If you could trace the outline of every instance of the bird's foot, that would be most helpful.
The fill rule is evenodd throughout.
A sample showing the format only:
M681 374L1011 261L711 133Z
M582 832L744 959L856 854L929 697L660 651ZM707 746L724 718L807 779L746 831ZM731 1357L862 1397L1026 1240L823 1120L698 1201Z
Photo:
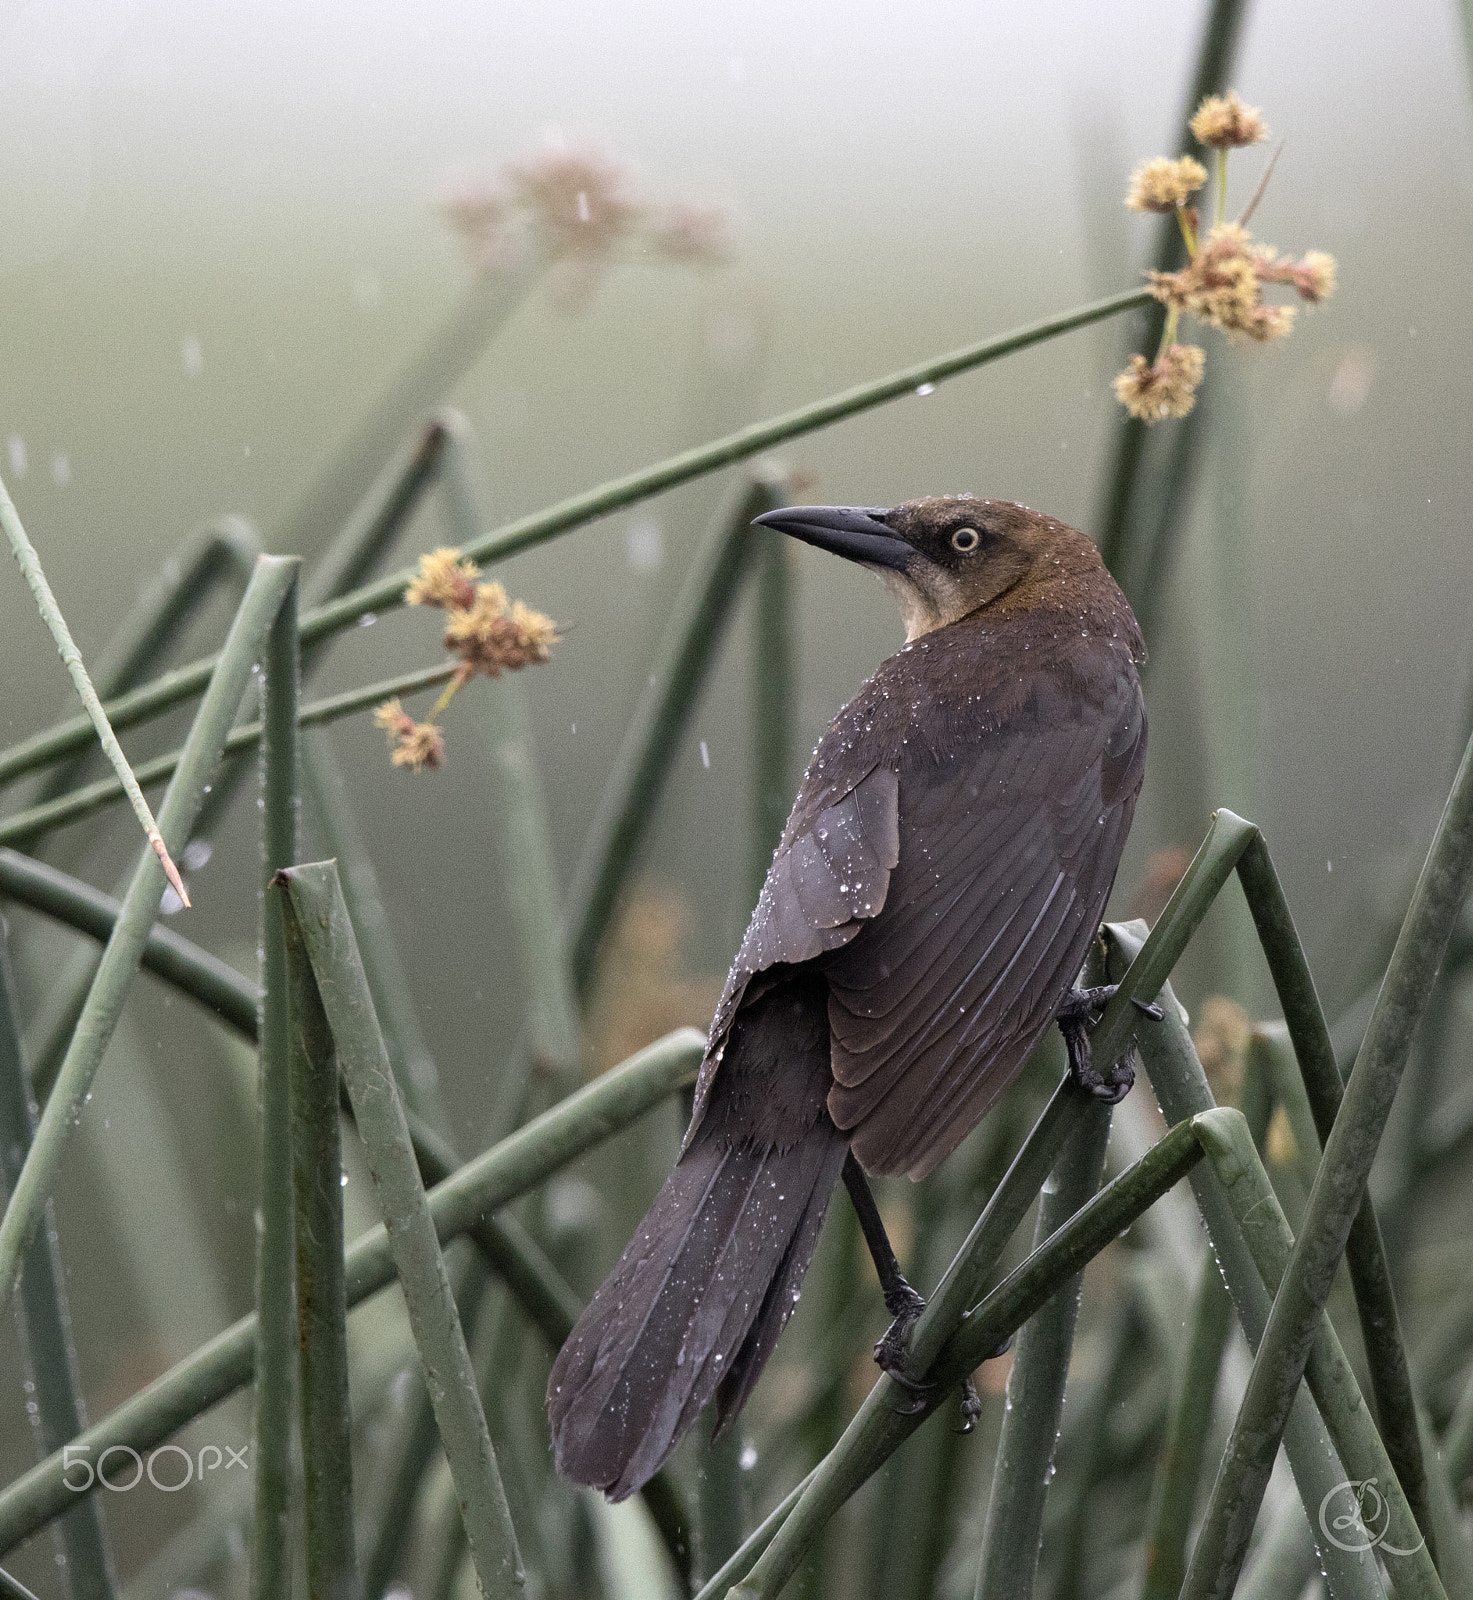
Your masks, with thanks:
M909 1376L905 1369L910 1334L927 1302L903 1278L885 1294L886 1305L895 1320L874 1347L874 1360L909 1397L909 1403L900 1408L903 1414L913 1414L925 1409L936 1389L935 1382L919 1381ZM982 1402L970 1374L962 1381L959 1433L966 1434L973 1430L982 1412ZM988 1360L1005 1354L1014 1342L1011 1336L989 1354Z
M1068 1050L1070 1076L1079 1087L1110 1105L1118 1104L1134 1085L1135 1073L1131 1059L1135 1046L1134 1036L1129 1040L1125 1052L1103 1072L1094 1065L1089 1036L1107 1005L1117 992L1117 984L1070 990L1055 1015ZM1134 1006L1157 1022L1163 1017L1160 1007L1132 997Z
M881 1368L923 1403L924 1395L934 1386L918 1383L906 1375L907 1350L910 1334L926 1303L923 1297L909 1285L903 1277L897 1277L894 1283L886 1287L884 1294L886 1307L893 1319L889 1328L874 1347L874 1359Z
M982 1413L982 1404L974 1381L970 1375L963 1379L959 1426L953 1431L963 1435L973 1431Z

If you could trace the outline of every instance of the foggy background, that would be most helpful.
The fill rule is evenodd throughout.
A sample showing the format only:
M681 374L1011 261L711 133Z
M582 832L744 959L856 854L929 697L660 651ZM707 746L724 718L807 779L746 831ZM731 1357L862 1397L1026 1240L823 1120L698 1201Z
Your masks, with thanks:
M94 657L159 563L201 521L235 511L271 533L321 460L457 301L471 272L436 203L454 185L559 140L600 145L628 167L637 192L728 207L738 254L714 271L622 262L576 315L536 292L450 398L474 425L490 526L746 422L1137 282L1155 227L1120 205L1134 163L1174 149L1203 13L1199 4L1033 5L752 4L719 12L677 4L72 4L0 4L0 467L85 656ZM1334 965L1366 907L1424 852L1464 731L1473 621L1468 442L1473 126L1457 11L1439 0L1383 7L1278 2L1250 8L1234 84L1287 144L1253 231L1285 250L1327 249L1339 260L1340 292L1274 348L1233 350L1204 332L1216 403L1192 530L1151 649L1152 761L1119 895L1128 901L1151 850L1198 843L1212 805L1226 802L1263 825L1325 989L1345 999L1356 983ZM125 1148L115 1193L136 1195L136 1215L107 1214L75 1141L60 1207L82 1330L128 1327L130 1283L180 1273L178 1351L84 1338L84 1375L94 1416L250 1303L248 1159L202 1146L226 1045L145 982L101 1072L89 1116L120 1127L148 1091L167 1101L173 1147L150 1154L189 1187L192 1222ZM367 712L333 732L456 1120L472 1148L492 1075L518 1024L472 687L446 714L449 767L417 776L393 770ZM1131 330L1111 321L800 440L780 453L813 501L876 505L960 490L1026 502L1091 531L1119 410L1109 393ZM565 883L717 486L659 498L514 559L489 573L566 628L553 663L522 678ZM739 617L678 760L643 869L689 908L683 977L720 977L745 922L747 634ZM805 548L797 555L802 751L902 634L889 597L871 578ZM251 970L255 944L258 819L247 787L175 927ZM66 678L18 572L0 586L0 742L10 743L72 710ZM340 637L308 698L439 659L437 619L410 610ZM1202 752L1203 680L1227 658L1248 674L1258 699L1216 769ZM105 887L137 853L132 823L115 812L67 831L60 860ZM395 566L448 537L432 497L399 544ZM5 1476L28 1460L15 1385L2 1385ZM1247 590L1227 634L1203 615L1235 573ZM179 742L179 716L124 739L140 757ZM1266 151L1234 157L1232 205L1248 199ZM214 1285L184 1287L191 1228ZM224 606L180 647L185 660L219 638ZM701 373L716 372L735 415L711 414Z

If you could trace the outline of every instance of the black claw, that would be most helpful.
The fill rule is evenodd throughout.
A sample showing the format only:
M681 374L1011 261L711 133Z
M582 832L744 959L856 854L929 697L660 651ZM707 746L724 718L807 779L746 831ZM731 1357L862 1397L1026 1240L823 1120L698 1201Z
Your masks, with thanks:
M1160 1005L1153 1002L1146 1002L1137 997L1132 996L1132 1002L1135 1007L1152 1020L1158 1022L1163 1020L1164 1014Z
M1059 1009L1057 1019L1068 1050L1070 1076L1079 1087L1107 1104L1116 1105L1133 1086L1135 1075L1131 1057L1135 1046L1132 1038L1124 1055L1104 1073L1094 1065L1091 1052L1090 1032L1099 1020L1099 1014L1116 992L1118 986L1111 985L1069 991Z
M975 1427L982 1413L982 1404L973 1379L969 1376L964 1379L962 1384L961 1415L960 1426L954 1431L963 1435L970 1433Z

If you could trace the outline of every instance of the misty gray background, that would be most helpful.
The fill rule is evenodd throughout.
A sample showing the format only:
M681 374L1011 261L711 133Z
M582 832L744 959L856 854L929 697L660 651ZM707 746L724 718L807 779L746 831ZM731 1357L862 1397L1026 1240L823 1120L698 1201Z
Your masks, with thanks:
M269 534L313 469L455 302L469 271L434 202L450 185L561 138L599 143L625 161L643 193L727 205L736 221L737 261L713 274L636 261L618 266L577 317L535 295L451 398L474 423L492 524L598 483L702 436L692 362L736 370L750 420L1133 283L1155 233L1119 204L1135 161L1175 147L1201 6L753 4L719 12L685 5L69 4L0 4L0 466L84 652L93 656L163 557L208 516L238 511ZM1234 82L1288 143L1254 230L1284 250L1329 249L1340 261L1341 292L1281 346L1239 352L1202 337L1223 403L1188 544L1154 649L1149 787L1120 887L1127 899L1149 849L1198 841L1212 802L1230 803L1264 825L1313 953L1330 962L1368 903L1424 849L1461 743L1473 627L1468 446L1473 130L1459 19L1450 4L1332 5L1254 5ZM472 689L447 715L450 767L418 778L392 770L366 713L335 732L458 1124L473 1141L493 1072L517 1022ZM796 442L782 453L817 501L877 504L962 489L1031 503L1090 530L1118 409L1108 394L1127 330L1109 323ZM656 501L515 559L494 575L568 628L553 664L524 677L558 853L568 873L700 526L691 496ZM82 1266L96 1269L137 1224L186 1262L189 1226L228 1261L214 1299L179 1284L182 1349L248 1303L249 1199L232 1157L201 1144L223 1048L190 1010L144 990L98 1081L95 1116L125 1118L145 1080L171 1108L178 1169L203 1186L197 1223L159 1214L139 1170L136 1216L102 1215L74 1146L62 1208ZM739 627L683 748L645 865L692 905L691 974L720 973L745 922L746 650ZM798 556L802 749L902 634L887 595L870 578L806 550ZM0 587L0 740L9 743L71 709L64 673L16 571ZM179 928L248 966L255 946L256 812L239 799ZM437 659L434 620L399 612L339 640L311 695ZM1203 678L1227 662L1256 690L1226 759L1203 756ZM116 813L67 837L71 865L108 886L138 845ZM164 1355L124 1342L83 1356L94 1408L152 1375ZM73 1304L84 1323L126 1322L126 1286L78 1271ZM446 536L431 505L398 547L403 562ZM141 755L178 740L179 719L127 741ZM1234 160L1234 198L1251 193L1263 153ZM187 655L218 638L221 614L187 643Z

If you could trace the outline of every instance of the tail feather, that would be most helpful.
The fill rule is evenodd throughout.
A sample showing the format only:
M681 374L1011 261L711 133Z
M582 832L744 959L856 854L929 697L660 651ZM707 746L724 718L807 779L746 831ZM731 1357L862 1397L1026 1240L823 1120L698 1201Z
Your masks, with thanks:
M600 1287L556 1359L547 1390L555 1458L563 1476L600 1488L614 1500L625 1498L651 1477L717 1392L723 1422L743 1405L792 1310L848 1145L826 1113L827 1027L821 994L796 993L763 1000L746 1029L746 1050L728 1051L721 1068L727 1084L713 1096L701 1126L605 1283ZM782 1117L781 1143L769 1137L776 1103L796 1115ZM763 1091L767 1070L781 1065L784 1081L771 1095Z

